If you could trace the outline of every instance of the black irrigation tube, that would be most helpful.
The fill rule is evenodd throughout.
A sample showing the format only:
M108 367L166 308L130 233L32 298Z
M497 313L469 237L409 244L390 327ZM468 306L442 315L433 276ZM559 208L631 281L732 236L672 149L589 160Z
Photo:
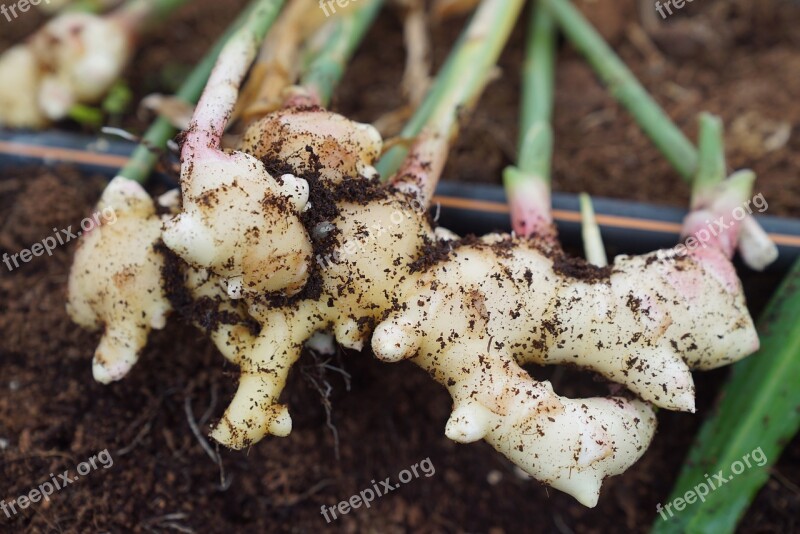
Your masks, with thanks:
M6 169L38 164L72 164L84 171L97 173L112 177L125 162L135 145L130 142L115 139L90 137L64 132L28 133L0 131L0 180ZM677 242L681 222L686 213L683 209L628 201L599 198L592 198L602 234L610 256L621 253L636 254L672 246ZM510 225L504 190L501 186L464 184L456 182L441 181L435 199L441 210L439 222L459 234L510 231ZM800 220L787 218L759 215L759 221L780 247L780 259L767 270L768 274L783 275L800 255ZM555 193L553 197L554 215L562 240L568 246L580 246L580 217L579 202L576 195ZM167 178L162 175L161 180L167 182Z

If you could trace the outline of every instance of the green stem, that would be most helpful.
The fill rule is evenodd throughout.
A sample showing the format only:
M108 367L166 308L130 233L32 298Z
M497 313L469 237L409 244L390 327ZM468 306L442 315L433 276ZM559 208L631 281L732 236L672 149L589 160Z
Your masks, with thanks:
M726 177L726 163L724 147L723 123L720 118L708 113L701 113L699 121L699 131L698 138L699 154L697 171L692 186L692 203L694 207L703 200L708 200L708 197Z
M585 193L581 193L579 197L582 222L582 237L584 245L584 251L588 262L599 267L607 267L608 261L599 226L597 222L593 204L590 196Z
M425 130L427 134L444 142L449 142L451 135L456 132L459 115L472 108L480 95L524 4L524 0L484 0L461 36L422 103L400 134L401 138L412 140ZM408 146L397 145L385 153L376 167L384 180L394 175L406 159L409 152Z
M537 4L531 10L531 28L526 47L526 58L523 69L522 90L522 109L519 142L519 154L518 169L524 173L538 176L549 183L553 147L551 126L554 103L556 43L556 27L552 16Z
M698 153L694 146L638 81L633 74L594 28L568 0L541 0L554 17L575 48L584 55L600 77L607 85L615 98L632 114L639 125L652 140L666 158L688 183L693 180L698 164Z
M640 127L651 139L674 168L687 182L692 183L698 170L700 156L694 146L638 81L632 73L592 26L568 0L540 0L553 15L557 22L574 46L585 56L596 72L609 88L612 94L632 115ZM754 217L747 217L744 221L738 244L739 251L747 265L756 270L762 270L777 258L778 250Z
M136 148L126 166L119 172L120 176L142 183L146 182L158 160L160 152L164 150L168 141L176 135L177 131L166 118L161 117L155 120L142 139L142 143ZM197 103L219 55L225 45L230 38L247 20L259 1L254 0L251 4L226 31L204 58L194 69L176 94L177 98L191 104Z
M685 532L698 533L731 533L759 490L769 478L771 466L775 465L782 451L800 428L800 389L796 388L800 377L800 324L796 319L800 314L800 261L797 261L760 319L761 348L756 354L735 365L730 379L723 389L715 414L707 419L697 436L672 493L662 506L682 498L702 484L708 488L706 473L713 482L718 472L729 481L709 491L703 502L697 501L672 514L657 515L652 532L656 534Z
M191 180L193 165L186 165L200 155L222 150L222 139L236 105L242 83L251 67L261 44L283 5L284 0L259 0L247 20L227 42L219 55L201 96L183 140L181 155L183 165L181 181Z
M556 237L552 221L550 195L553 146L553 130L551 125L554 103L556 43L556 29L553 17L537 3L531 10L530 29L526 46L526 57L523 70L521 115L518 164L505 169L503 175L504 185L509 202L513 229L519 235L537 237L555 244Z
M299 83L310 92L318 97L322 106L326 107L330 102L335 88L341 79L349 61L375 19L385 0L364 0L365 4L337 16L329 23L330 27L323 27L323 31L330 30L329 36L313 51Z

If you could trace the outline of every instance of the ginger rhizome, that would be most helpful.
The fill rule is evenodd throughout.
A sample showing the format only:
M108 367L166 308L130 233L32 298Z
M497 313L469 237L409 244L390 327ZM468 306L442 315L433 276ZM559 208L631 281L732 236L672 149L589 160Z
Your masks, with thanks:
M25 43L14 46L0 57L0 79L4 80L0 93L0 125L21 128L41 128L66 117L71 107L78 103L96 103L110 88L131 56L133 49L128 33L114 18L106 18L84 13L70 13L58 17L47 24Z
M316 178L309 175L312 210L327 207L314 204L314 198L333 198L336 216L324 221L328 236L317 237L320 221L303 217L314 246L316 290L293 300L273 297L248 300L251 314L262 326L256 351L243 366L239 392L212 436L235 448L249 444L285 416L278 401L287 368L299 357L302 343L318 330L330 331L343 346L360 350L369 340L374 327L372 347L377 357L389 361L410 357L450 390L456 404L446 434L463 442L484 438L531 474L577 496L583 503L593 503L602 477L622 471L641 454L652 436L653 417L646 405L621 399L573 404L555 395L547 384L538 384L518 367L525 363L571 363L600 373L661 407L694 410L694 388L689 368L711 369L739 359L757 349L758 340L734 271L724 254L710 248L688 253L669 251L638 257L620 257L609 269L593 269L531 240L494 235L480 240L440 241L424 216L423 204L413 194L355 177L334 183L318 178L327 174L318 168ZM539 440L528 437L534 422L551 422L543 413L551 400L563 418L553 429L573 427L580 437L567 438L554 429L560 447L539 434ZM275 128L264 128L259 147L247 147L258 158L278 166L281 135ZM588 421L602 421L607 428L626 429L620 434L609 432L608 439L589 440L595 430L582 423L575 406L583 408ZM567 451L580 451L585 464L572 464ZM531 458L550 457L551 473ZM320 146L314 131L307 133L308 146ZM519 441L509 449L509 437L516 431ZM319 110L319 120L324 123L331 114ZM308 175L306 168L293 168L295 175ZM591 481L577 482L583 472ZM299 111L304 122L309 111Z
M104 224L81 235L68 282L68 313L77 324L92 330L103 329L101 341L94 355L93 374L97 382L106 383L122 379L136 362L151 330L164 328L171 307L162 284L163 257L154 249L160 240L162 223L156 213L152 199L138 183L122 178L116 178L106 187L97 208L114 210L116 221L112 224Z
M225 247L243 224L260 229L259 240L236 242L244 258L250 255L249 245L272 251L303 251L293 269L306 275L304 285L283 275L288 260L257 266L270 285L269 289L237 290L225 271L216 276L216 257L193 249L175 269L194 300L183 307L191 315L193 306L215 303L217 312L237 313L242 322L220 321L206 325L220 350L241 369L238 393L211 434L218 442L241 449L269 434L287 435L292 421L280 397L287 375L306 341L319 331L331 332L344 347L360 349L370 344L377 357L388 362L408 358L431 373L454 397L454 410L445 433L463 443L483 438L531 474L593 506L603 477L622 472L644 452L653 434L655 421L646 404L622 398L572 400L558 396L547 382L536 382L519 365L527 363L570 363L596 371L661 407L692 410L694 397L690 368L710 369L744 357L758 345L735 273L724 255L712 249L689 253L659 252L641 257L619 257L609 269L599 269L565 259L561 253L527 239L496 235L478 239L440 240L425 216L423 204L412 194L319 163L349 160L316 156L324 150L336 150L336 139L359 139L366 128L323 110L283 110L262 124L299 117L292 130L298 146L309 146L308 157L289 165L280 160L285 131L268 127L240 159L254 163L226 169L224 183L218 166L194 167L193 172L209 173L205 201L189 203L196 221L226 225L227 237L210 243ZM311 202L297 203L295 184L309 183L302 196ZM112 280L97 264L94 279ZM184 194L184 211L194 191L191 187ZM247 324L249 319L261 325L258 333ZM142 311L129 301L132 317ZM228 298L240 297L247 310ZM343 154L353 154L353 146L342 147ZM265 169L281 169L273 178ZM157 259L154 246L145 250Z
M14 46L0 56L0 79L4 81L0 86L0 126L19 128L43 128L52 122L66 118L74 106L80 104L96 104L104 97L119 78L134 52L135 40L144 26L181 2L174 0L130 0L127 4L104 16L79 12L68 12L57 16L22 43Z
M234 347L235 356L229 358L240 366L242 374L236 396L211 436L232 447L243 448L267 434L286 435L292 427L287 408L278 401L290 367L300 355L303 343L319 331L331 331L343 346L362 349L369 341L373 326L392 310L411 313L422 308L415 293L425 271L422 264L415 266L422 246L436 239L417 201L403 193L357 177L326 189L338 214L330 220L328 236L318 236L322 243L316 275L321 278L318 291L290 301L275 295L250 302L249 315L262 325L257 337L242 328L240 335L218 334L219 325L209 325L218 347L225 351ZM460 319L472 308L476 324L464 324L463 342L480 350L462 352L461 342L450 344L438 354L421 355L413 359L452 391L456 405L447 429L447 435L464 443L484 438L535 477L572 494L588 505L593 505L604 477L622 472L644 452L654 432L654 416L644 403L621 398L572 400L557 396L548 383L536 383L503 351L489 350L485 319L486 305L477 303L479 286L475 286L475 293L462 300L444 299L454 313L467 301L469 307L457 312ZM205 309L204 296L198 293L195 273L184 278L198 309ZM224 303L224 294L213 283L204 287L211 292L211 302ZM375 348L380 358L391 359L383 349ZM184 265L176 269L197 273ZM386 336L377 335L373 346ZM378 326L379 333L392 329ZM456 331L462 327L449 321Z
M502 235L462 238L432 225L427 209L457 124L456 110L474 99L473 92L458 86L442 94L442 103L415 141L403 165L388 184L380 183L374 166L384 144L378 132L299 98L251 125L237 150L223 150L220 143L247 68L255 55L260 33L251 21L225 49L182 140L180 202L165 220L159 247L153 234L123 255L146 258L163 269L153 294L166 294L175 310L206 331L225 357L240 367L240 378L234 398L212 431L213 439L236 450L248 447L267 435L286 436L293 422L281 397L288 374L308 341L329 333L346 349L369 349L385 363L409 358L449 390L454 406L444 433L462 444L483 439L533 477L570 494L587 506L595 506L603 479L624 472L643 454L655 433L655 416L647 401L663 408L693 411L695 394L690 369L711 369L737 360L756 350L758 341L736 274L724 250L707 248L661 251L643 256L617 258L610 267L598 268L565 256L552 236ZM598 373L638 394L573 400L556 394L549 382L536 381L521 366L527 364L572 364ZM114 271L82 259L74 268L94 277L94 287L76 286L72 300L91 300L115 283ZM112 331L128 319L100 308L91 324ZM476 46L486 26L479 23L468 32L468 46ZM131 317L141 316L146 305L132 299L127 305ZM149 225L157 218L147 210L137 212L137 224ZM544 217L514 228L545 227L551 219ZM482 86L484 79L473 71L469 86ZM528 218L538 210L516 209ZM108 248L132 246L122 240ZM497 1L485 3L487 14Z

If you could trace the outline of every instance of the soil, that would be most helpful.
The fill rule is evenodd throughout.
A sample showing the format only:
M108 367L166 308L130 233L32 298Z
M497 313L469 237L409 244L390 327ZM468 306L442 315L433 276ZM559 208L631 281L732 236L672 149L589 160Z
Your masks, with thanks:
M99 337L72 325L63 307L74 242L8 273L0 264L0 499L9 501L68 469L73 477L78 464L107 449L114 461L8 520L0 510L0 532L493 532L646 532L656 517L655 506L667 497L689 445L727 375L726 369L696 374L699 413L692 415L659 411L659 432L645 456L625 474L606 481L598 506L590 511L565 495L519 476L511 465L485 444L457 445L442 435L451 404L448 394L411 363L381 364L366 354L346 353L326 363L306 354L291 377L286 396L295 424L289 438L268 438L244 452L220 451L221 467L205 452L200 439L234 393L237 374L195 329L175 322L151 336L151 343L128 378L108 387L91 380L91 355ZM693 136L696 113L706 109L722 115L726 122L730 167L752 166L760 175L756 190L765 194L772 215L799 215L800 92L799 5L783 1L706 0L688 5L642 41L642 22L632 1L578 2L676 122ZM685 206L689 190L595 79L581 59L564 44L559 53L554 189ZM93 207L104 180L61 168L5 171L0 182L0 253L15 253L52 234L53 228L75 227ZM448 180L498 182L502 168L513 161L523 26L519 25L501 61L501 76L491 84L465 127L445 171ZM245 2L197 0L180 9L168 26L142 39L128 80L137 99L153 91L169 92ZM401 106L402 32L396 13L390 9L380 17L351 65L332 108L366 122ZM741 532L800 532L800 438L792 440L741 524ZM319 511L397 474L429 457L436 474L418 477L385 496L328 524ZM533 375L552 380L559 394L575 396L605 393L608 386L572 369L534 368ZM434 27L434 63L439 66L465 21L457 18ZM41 19L32 10L10 25L1 19L0 50L34 29ZM777 280L746 276L748 301L756 314ZM132 114L120 120L131 131L142 131L148 117ZM785 145L774 141L784 121L793 131ZM329 383L331 412L329 425L322 392Z

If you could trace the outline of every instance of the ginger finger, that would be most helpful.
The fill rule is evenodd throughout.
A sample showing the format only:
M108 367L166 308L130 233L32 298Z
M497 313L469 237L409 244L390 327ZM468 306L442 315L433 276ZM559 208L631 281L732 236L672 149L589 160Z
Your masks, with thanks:
M93 373L96 380L102 383L109 383L125 376L136 362L146 343L150 329L162 329L171 308L161 282L162 258L153 250L161 235L161 224L150 196L135 182L119 177L111 181L100 199L98 210L115 214L115 220L84 233L81 237L69 278L67 310L73 321L86 328L94 330L104 327L104 334L94 356Z

